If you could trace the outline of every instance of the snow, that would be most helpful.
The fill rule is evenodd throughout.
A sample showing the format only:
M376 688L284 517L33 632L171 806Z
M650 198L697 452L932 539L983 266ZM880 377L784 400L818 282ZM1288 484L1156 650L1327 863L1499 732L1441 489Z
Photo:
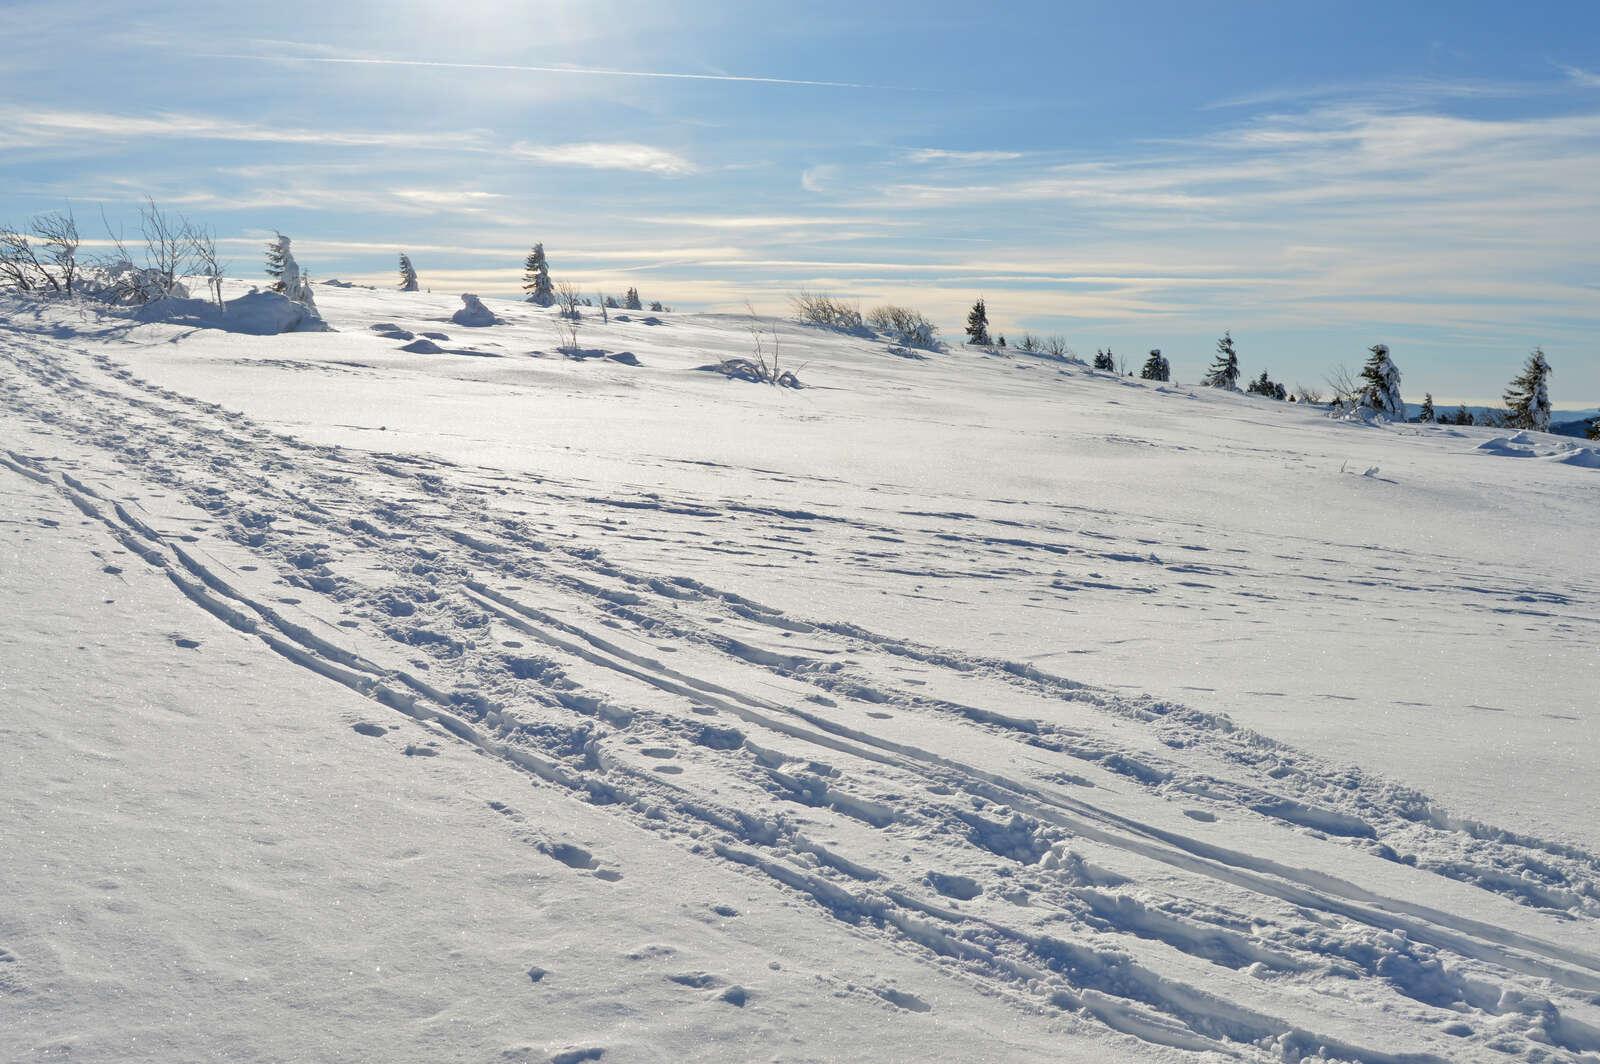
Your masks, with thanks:
M258 335L15 301L0 302L0 796L0 1059L517 1060L595 1059L1600 1060L1600 827L1594 818L1600 564L1588 534L1600 515L1592 448L1542 433L1343 420L1237 393L1113 377L1037 355L956 348L910 360L873 340L764 321L798 392L693 371L752 351L747 318L683 314L582 326L589 359L562 357L553 310L498 300L461 359L399 348L453 314L453 297L325 287L321 312L336 332Z
M189 298L169 298L157 300L133 309L130 316L141 322L185 326L191 328L207 328L258 336L266 336L292 332L326 331L327 326L317 315L315 308L275 292L253 290L245 294L226 301L220 306L208 300Z
M485 327L501 324L501 320L474 294L461 294L463 306L452 315L450 320L459 325L471 327Z

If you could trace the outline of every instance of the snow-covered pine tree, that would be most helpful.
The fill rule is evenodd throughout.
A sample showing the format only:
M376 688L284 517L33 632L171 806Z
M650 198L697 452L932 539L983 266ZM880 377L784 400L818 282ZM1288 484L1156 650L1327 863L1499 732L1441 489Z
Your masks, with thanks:
M999 334L997 341L997 346L1004 349L1007 345L1006 337L1002 334Z
M402 251L399 255L399 289L403 292L419 292L419 287L417 275L409 256Z
M980 346L989 346L990 338L988 331L988 320L985 301L980 297L973 306L967 318L966 329L969 344Z
M1168 362L1162 355L1160 349L1152 349L1139 375L1144 379L1165 382L1170 380L1170 366Z
M1589 425L1587 433L1587 438L1594 441L1600 441L1600 417L1596 417Z
M1506 420L1507 427L1548 432L1551 412L1548 390L1548 379L1552 372L1541 348L1536 347L1528 358L1523 371L1511 383L1504 395L1508 410Z
M525 261L525 271L523 289L528 293L527 301L536 305L544 307L552 306L556 301L556 296L552 282L542 242L534 245Z
M617 299L612 296L603 296L603 304L606 308L615 309L622 309Z
M267 243L265 250L265 272L271 280L269 287L272 291L283 292L286 263L291 257L289 253L289 238L275 231L275 239Z
M624 303L625 308L629 310L643 310L643 305L636 287L629 287L627 291Z
M1231 336L1231 331L1225 331L1224 337L1217 341L1217 353L1212 366L1207 372L1203 380L1206 386L1236 390L1240 372L1237 354Z
M1464 403L1458 406L1458 410L1453 423L1457 425L1466 426L1470 426L1475 424L1475 419Z
M1433 397L1430 392L1426 394L1420 411L1418 420L1423 423L1433 423L1437 420Z
M1092 364L1093 369L1114 372L1116 367L1115 356L1109 348L1104 350L1098 350Z
M1365 382L1358 397L1358 407L1386 416L1394 420L1406 420L1406 408L1400 392L1401 373L1390 357L1388 345L1380 343L1369 348L1369 357L1360 374L1360 378Z

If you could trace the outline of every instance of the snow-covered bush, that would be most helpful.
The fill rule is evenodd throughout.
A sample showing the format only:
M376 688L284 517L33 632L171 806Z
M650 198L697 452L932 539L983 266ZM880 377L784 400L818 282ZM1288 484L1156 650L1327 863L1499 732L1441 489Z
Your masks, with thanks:
M401 292L419 292L419 282L414 266L406 253L402 252L399 255L399 287Z
M1162 382L1168 382L1170 378L1170 365L1159 349L1152 349L1141 371L1140 375L1143 379Z
M1387 345L1379 343L1369 348L1369 358L1359 374L1363 383L1356 398L1357 409L1398 421L1406 421L1406 408L1400 391L1401 373L1391 358Z
M189 289L180 281L169 279L164 272L152 267L139 267L125 260L103 262L93 267L83 277L80 288L85 296L118 306L140 306L164 299L189 300Z
M802 323L848 332L860 333L864 326L863 316L857 306L823 294L816 294L803 290L790 297L796 319Z
M140 322L175 324L196 328L207 328L251 335L273 335L291 332L321 332L330 330L312 306L291 300L281 293L254 290L245 295L228 301L220 306L208 300L176 295L154 299L136 308L131 314Z
M936 350L940 347L937 337L937 327L922 314L909 308L893 305L882 305L872 309L866 317L866 323L895 342L907 347L928 350Z
M1260 376L1249 383L1246 390L1248 394L1259 395L1281 401L1288 398L1287 388L1282 384L1271 380L1267 371L1263 370Z
M501 324L502 320L483 304L477 295L464 292L461 296L463 306L453 313L451 320L456 324L467 327L485 327Z
M552 285L548 264L542 243L535 243L525 261L525 268L523 288L527 294L527 302L547 308L556 302L556 293Z
M313 314L317 313L309 275L302 270L292 254L291 238L275 231L275 239L268 243L266 250L266 273L274 280L270 289L309 309Z

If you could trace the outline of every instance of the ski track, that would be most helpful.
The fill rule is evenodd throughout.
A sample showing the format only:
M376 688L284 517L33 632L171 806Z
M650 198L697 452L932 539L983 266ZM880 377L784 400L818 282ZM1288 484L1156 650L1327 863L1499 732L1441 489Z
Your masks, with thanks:
M1227 580L1247 563L1202 548L1203 531L1150 521L1120 537L1080 530L1065 506L1058 521L1010 521L955 512L853 511L850 516L726 501L630 496L415 457L318 447L258 427L242 416L140 380L111 360L38 331L0 348L0 403L35 428L32 451L0 453L6 471L52 487L198 607L298 664L531 776L814 903L817 911L1023 1008L1077 1011L1144 1042L1253 1060L1327 1056L1369 1062L1588 1055L1600 1051L1600 1030L1570 1015L1600 1003L1600 958L1566 944L1362 887L1326 871L1216 845L1181 825L1239 818L1403 865L1505 898L1554 920L1592 922L1600 912L1600 858L1575 847L1514 834L1449 814L1412 789L1307 755L1199 709L1094 689L1021 663L917 644L823 617L797 617L694 579L620 565L592 549L563 547L562 529L580 521L683 549L799 557L816 527L839 530L831 550L860 568L984 577L1058 558L1057 589L1140 589L1141 566ZM1456 607L1540 616L1540 601L1592 606L1600 591L1572 587L1553 600L1470 573L1453 589L1423 579L1436 559L1391 556L1392 572L1350 568L1350 583L1449 597ZM1284 611L1340 592L1337 582L1281 555L1269 571ZM618 857L551 840L522 825L530 844L547 857L603 881L626 874ZM1418 1018L1415 1048L1360 1044L1361 1015L1377 1007ZM1280 1020L1312 985L1332 1034ZM1305 540L1308 555L1346 563L1361 547ZM914 741L920 733L957 737L958 760ZM608 514L649 511L652 530L611 524ZM883 990L892 1007L928 1010L915 994Z

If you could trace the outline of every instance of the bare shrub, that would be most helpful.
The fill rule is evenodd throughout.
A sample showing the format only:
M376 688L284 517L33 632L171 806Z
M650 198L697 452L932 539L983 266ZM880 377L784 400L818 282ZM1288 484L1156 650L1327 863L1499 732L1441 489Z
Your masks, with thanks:
M25 292L45 292L70 296L74 294L79 275L78 251L81 243L75 220L70 212L54 212L34 216L27 231L0 225L0 284Z
M573 321L581 320L582 315L579 308L583 301L579 290L575 284L563 281L556 284L556 301L559 308L559 317Z
M815 294L803 290L790 297L797 321L802 323L850 332L860 332L863 328L863 317L858 306L823 294Z
M725 357L717 363L699 368L720 373L729 378L781 387L798 389L803 386L794 372L782 368L780 362L780 339L776 328L767 329L751 305L747 303L749 333L751 337L752 350L749 357Z
M195 225L187 229L198 271L205 279L212 299L219 307L223 305L222 286L223 273L228 265L219 259L214 235L210 229L204 226Z
M882 305L872 309L865 320L873 329L885 334L903 346L928 350L937 350L939 346L936 326L919 312L895 305Z
M1340 364L1326 375L1325 382L1332 391L1334 404L1341 407L1353 406L1362 388L1346 365Z

